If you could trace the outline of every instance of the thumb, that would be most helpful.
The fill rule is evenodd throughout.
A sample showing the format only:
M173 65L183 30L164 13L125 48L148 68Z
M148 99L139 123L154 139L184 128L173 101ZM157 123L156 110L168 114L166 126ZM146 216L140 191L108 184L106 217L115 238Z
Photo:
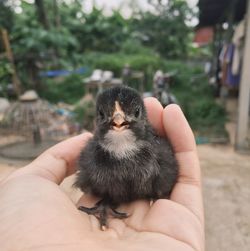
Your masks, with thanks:
M8 180L21 175L36 175L42 177L51 181L57 184L60 184L66 176L73 174L76 170L76 163L79 155L82 149L86 144L88 140L93 136L89 133L83 133L83 134L73 137L67 140L61 142L50 148L43 153L32 162L31 163L15 172L6 179Z

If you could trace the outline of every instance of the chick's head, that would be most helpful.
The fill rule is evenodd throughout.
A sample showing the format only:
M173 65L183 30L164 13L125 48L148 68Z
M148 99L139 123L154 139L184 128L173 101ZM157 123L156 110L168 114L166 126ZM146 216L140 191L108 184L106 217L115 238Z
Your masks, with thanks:
M117 87L111 88L105 91L99 95L97 99L96 112L96 125L97 131L99 135L104 137L108 132L114 132L115 135L124 134L129 131L139 140L145 133L147 122L147 116L143 101L140 96L138 92L131 88L122 86L123 87Z

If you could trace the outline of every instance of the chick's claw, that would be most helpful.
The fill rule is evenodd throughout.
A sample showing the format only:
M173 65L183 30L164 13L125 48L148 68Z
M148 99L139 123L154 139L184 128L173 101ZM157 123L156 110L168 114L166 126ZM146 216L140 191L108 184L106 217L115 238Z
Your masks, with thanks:
M95 206L91 208L86 207L82 206L79 206L78 209L79 210L84 212L90 215L94 215L100 212L99 211L99 210L97 206Z
M112 207L108 205L105 201L101 200L102 201L97 202L95 206L91 208L80 206L78 209L90 215L94 215L99 221L101 230L106 230L108 226L107 220L109 215L110 215L114 218L123 219L129 217L127 216L130 216L125 213L120 212L116 211L115 207Z
M126 213L119 212L113 208L109 208L111 209L111 214L114 218L123 219L127 218L130 216Z
M100 229L103 231L105 231L108 226L107 225L107 219L108 215L107 212L109 208L108 206L103 204L99 202L94 206L95 207L90 208L82 206L78 207L78 210L82 211L88 214L89 215L94 215L99 221L100 225Z

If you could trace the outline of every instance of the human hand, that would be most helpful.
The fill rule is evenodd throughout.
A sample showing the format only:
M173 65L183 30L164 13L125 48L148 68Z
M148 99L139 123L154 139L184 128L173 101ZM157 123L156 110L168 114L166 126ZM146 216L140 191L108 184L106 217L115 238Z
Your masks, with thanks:
M171 105L164 109L155 99L149 98L144 101L148 111L149 119L160 135L167 135L173 146L180 168L178 181L173 190L170 200L162 199L155 202L151 205L146 201L137 201L123 206L118 210L126 212L131 216L125 220L109 219L109 229L105 231L100 231L98 221L94 216L90 216L77 210L77 208L58 185L62 182L65 177L75 172L75 163L80 151L91 135L85 134L77 136L56 145L45 152L30 164L12 174L0 184L0 236L1 250L44 250L48 251L63 250L131 250L158 250L199 251L204 249L204 231L203 208L201 192L200 171L193 134L179 107L175 105ZM78 205L91 206L95 203L96 199L85 195L80 200Z

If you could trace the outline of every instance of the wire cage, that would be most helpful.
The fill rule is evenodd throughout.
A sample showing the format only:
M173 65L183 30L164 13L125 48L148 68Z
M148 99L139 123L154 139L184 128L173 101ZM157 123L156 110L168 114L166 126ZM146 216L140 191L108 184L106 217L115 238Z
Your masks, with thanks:
M19 100L11 104L5 113L0 126L0 133L3 135L12 134L22 136L23 140L22 141L9 144L2 146L0 150L0 154L6 157L26 159L31 159L35 157L50 146L72 134L74 130L72 117L69 114L65 115L58 112L58 108L52 105L48 102L39 98L37 94L33 91L29 91L22 95Z

